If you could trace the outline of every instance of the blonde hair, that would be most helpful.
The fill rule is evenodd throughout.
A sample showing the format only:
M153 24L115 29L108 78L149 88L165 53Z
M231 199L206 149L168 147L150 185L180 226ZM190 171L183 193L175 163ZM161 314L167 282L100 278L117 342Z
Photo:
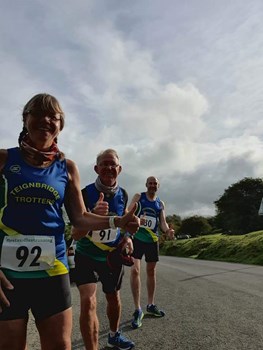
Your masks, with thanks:
M43 93L41 93L34 96L28 101L24 107L22 114L24 122L26 117L29 113L34 113L34 112L43 111L50 113L60 114L60 130L64 129L65 119L64 113L57 99L53 96L49 94Z
M26 104L23 109L22 115L24 123L28 114L36 112L43 111L53 114L59 114L60 116L60 129L61 131L64 127L65 123L65 116L63 111L57 99L53 96L49 94L44 93L40 93L32 97ZM21 142L28 132L26 127L23 124L23 128L19 135L18 142L20 146ZM65 156L63 152L59 151L58 154L58 158L61 160L65 159ZM55 143L57 143L57 138L54 139Z

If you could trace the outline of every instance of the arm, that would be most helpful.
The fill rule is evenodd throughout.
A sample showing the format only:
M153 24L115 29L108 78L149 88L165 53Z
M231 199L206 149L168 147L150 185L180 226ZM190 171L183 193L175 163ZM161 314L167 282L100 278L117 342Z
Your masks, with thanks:
M1 269L0 270L0 314L2 311L1 303L2 304L6 306L9 306L10 304L3 291L2 286L6 289L10 289L10 290L14 288L13 286L5 276ZM7 159L7 150L3 149L1 149L0 152L0 171L2 171Z
M88 231L95 230L100 230L105 229L110 227L109 222L109 217L107 216L97 215L86 211L85 205L82 196L80 188L80 178L78 169L75 163L67 159L67 164L69 177L69 181L65 195L65 208L67 212L69 218L74 227L73 232L73 236L75 239L79 239L84 236L85 236ZM122 228L132 233L137 231L139 226L139 220L134 214L136 208L136 204L128 213L121 217L116 216L114 222L115 226Z
M104 201L104 193L100 192L99 198L95 206L92 210L92 213L100 215L108 215L109 213L109 206L108 202ZM132 239L128 236L126 234L124 230L121 230L122 238L121 243L120 243L123 247L123 251L125 251L130 256L133 252L133 243ZM123 214L127 214L128 212L127 207L126 209L127 204L128 196L127 192L123 189L122 190L124 191L125 203L125 208Z
M171 239L175 238L174 237L174 230L168 226L166 219L165 211L165 207L164 202L161 201L163 209L161 210L160 215L160 226L162 231Z
M130 204L129 203L128 210L131 210L135 204L136 203L140 200L141 195L140 193L136 193L133 197Z
M1 172L7 160L7 156L8 154L6 149L0 149L0 170Z
M104 201L104 193L101 192L99 196L99 198L94 208L92 209L88 207L87 202L87 198L85 193L85 189L84 189L80 192L82 193L82 197L84 201L85 206L87 211L99 215L108 215L109 210L108 212L109 207L107 202ZM82 231L79 230L72 227L71 232L71 234L76 240L86 235L87 234L86 230Z

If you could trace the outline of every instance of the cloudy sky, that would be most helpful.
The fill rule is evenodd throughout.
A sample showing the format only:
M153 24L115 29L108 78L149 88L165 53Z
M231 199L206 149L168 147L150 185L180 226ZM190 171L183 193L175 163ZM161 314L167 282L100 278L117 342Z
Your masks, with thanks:
M15 146L22 127L21 112L24 105L33 95L42 92L50 93L58 98L66 114L66 126L59 138L59 146L79 167L82 187L95 180L96 175L93 168L97 153L106 148L115 148L120 155L123 171L119 178L119 183L126 188L131 199L134 193L145 191L145 179L151 175L157 176L161 183L159 194L166 204L166 213L185 217L191 215L215 215L214 201L218 199L230 185L246 177L262 177L263 171L263 118L263 33L262 29L263 13L263 0L244 1L240 0L56 0L49 1L35 0L0 0L0 73L1 149Z

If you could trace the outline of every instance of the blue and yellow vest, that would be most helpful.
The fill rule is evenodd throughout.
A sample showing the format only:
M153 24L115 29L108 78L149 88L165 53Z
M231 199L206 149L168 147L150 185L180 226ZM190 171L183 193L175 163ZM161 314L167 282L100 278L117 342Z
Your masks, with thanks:
M157 197L154 201L147 200L146 192L142 192L140 198L138 202L138 208L136 214L138 217L145 216L145 222L139 229L136 233L134 237L137 239L147 243L157 242L159 238L158 237L158 229L160 214L162 209L163 209L161 200Z
M117 229L116 234L111 236L112 229L103 230L90 232L84 237L77 242L76 250L80 253L84 255L88 256L92 259L105 262L109 251L111 251L116 248L122 237L120 230L121 229ZM126 207L127 203L127 194L125 190L119 187L116 193L111 195L104 194L104 201L108 202L109 206L109 215L113 215L122 216L125 212ZM94 182L84 188L82 191L84 200L87 210L92 210L95 206L99 198L100 192L96 188ZM110 239L105 239L107 235Z
M2 268L7 277L22 278L41 278L68 273L68 267L66 253L66 247L64 237L64 230L65 226L62 213L62 208L64 201L65 190L68 182L68 175L67 171L66 160L55 160L49 167L43 168L34 167L26 163L21 156L19 148L8 149L7 161L2 171L0 182L0 252L5 235L12 236L21 234L30 236L34 235L51 236L55 237L55 253L56 257L53 267L47 270L22 272Z

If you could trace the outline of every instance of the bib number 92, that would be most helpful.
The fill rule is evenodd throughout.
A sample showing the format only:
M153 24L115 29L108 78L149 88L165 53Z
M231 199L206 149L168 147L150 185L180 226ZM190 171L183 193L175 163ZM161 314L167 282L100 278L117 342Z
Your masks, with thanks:
M3 242L1 254L1 267L2 267L17 271L29 271L46 270L51 268L54 266L55 258L55 238L52 236L41 236L17 235L15 236L5 236Z
M22 246L18 248L16 252L16 257L18 261L20 261L20 263L18 265L18 267L23 267L27 261L31 260L32 259L31 263L29 263L29 266L39 266L40 264L38 261L41 255L41 247L37 246L31 247L33 248L29 251L28 247L26 246ZM32 258L33 256L33 260Z

